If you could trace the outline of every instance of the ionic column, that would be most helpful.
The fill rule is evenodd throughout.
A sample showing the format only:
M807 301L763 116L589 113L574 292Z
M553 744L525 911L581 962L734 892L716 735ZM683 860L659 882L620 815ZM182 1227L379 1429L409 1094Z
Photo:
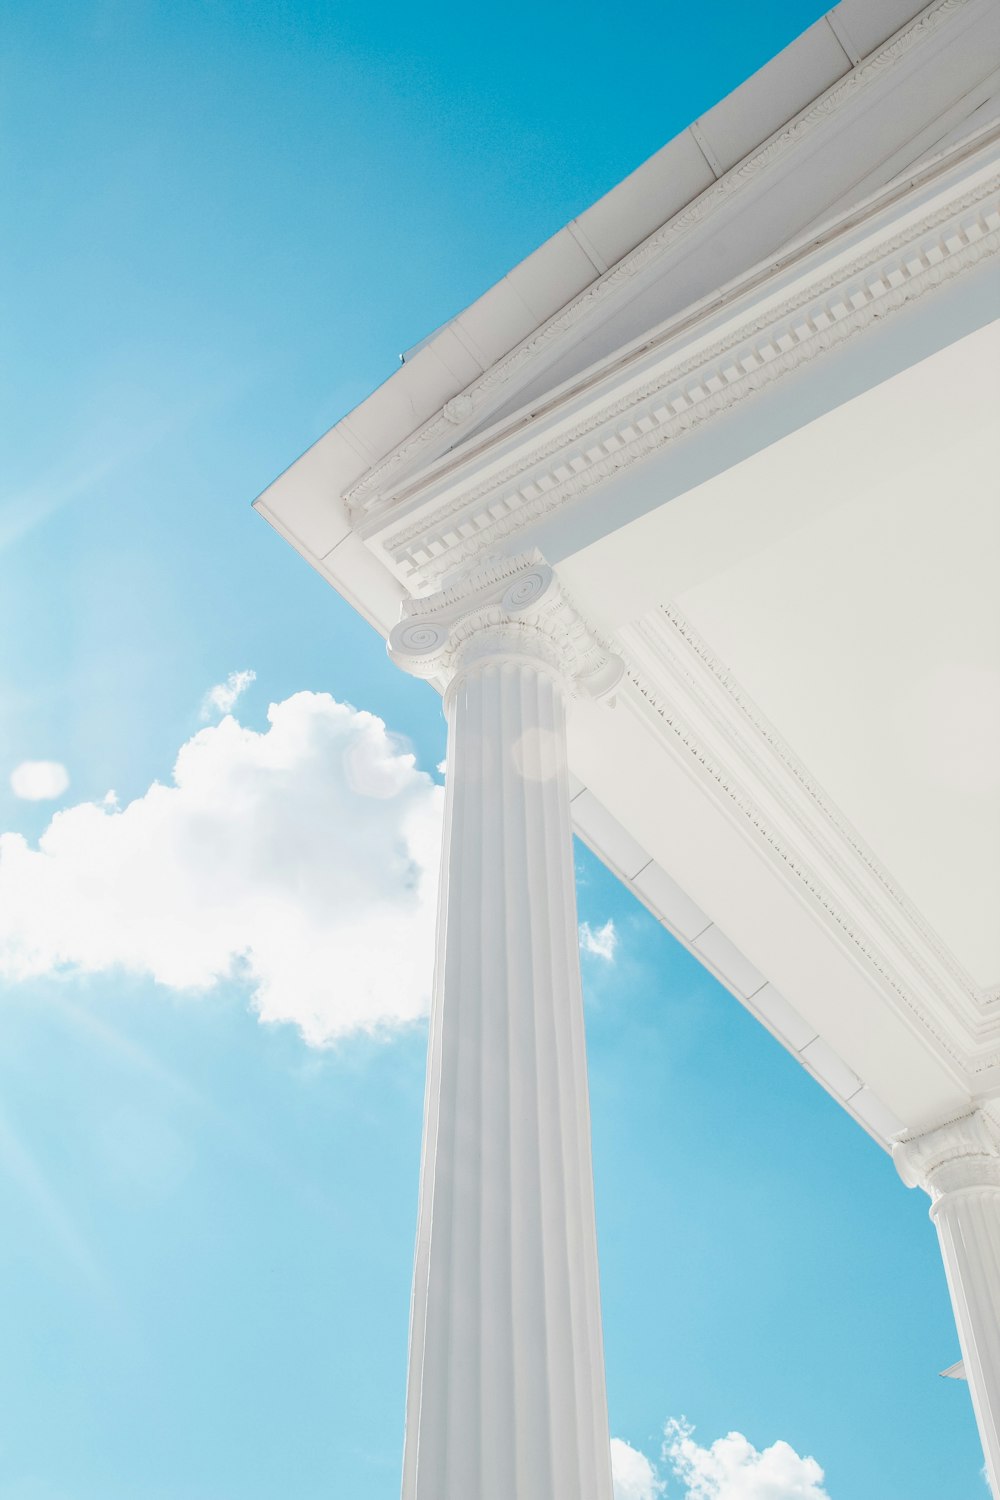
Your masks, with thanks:
M566 697L572 693L602 694L613 686L621 666L600 649L562 595L549 568L535 554L427 602L415 600L389 638L389 654L402 668L447 685L445 700L449 737L444 844L411 1328L402 1500L612 1500L595 1231L587 1082L566 758Z
M930 1213L937 1229L970 1392L983 1445L994 1500L1000 1500L1000 1134L991 1119L978 1108L959 1119L896 1143L892 1155L906 1185L923 1187L932 1198Z

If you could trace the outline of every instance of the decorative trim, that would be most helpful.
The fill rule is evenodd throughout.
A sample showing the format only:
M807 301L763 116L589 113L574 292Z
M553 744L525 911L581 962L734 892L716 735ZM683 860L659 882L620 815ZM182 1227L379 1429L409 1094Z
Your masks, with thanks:
M977 1189L1000 1191L1000 1135L993 1123L981 1109L976 1110L918 1135L906 1135L894 1144L892 1153L894 1162L903 1181L909 1187L921 1187L936 1201L946 1194Z
M946 1057L966 1074L980 1074L997 1066L1000 1029L970 978L897 889L854 830L810 778L785 743L675 607L663 606L619 635L636 709L644 705L657 722L710 779L850 942L882 984Z
M874 900L871 887L874 882L887 900L899 924L893 936L907 948L909 958L929 984L939 987L931 971L931 963L945 970L952 984L939 992L951 1004L954 1000L954 985L970 1003L969 1016L977 1021L995 996L975 984L970 975L893 880L860 835L809 774L804 765L751 700L728 667L716 657L674 603L659 608L688 647L708 669L781 768L776 778L772 767L772 789L806 833L815 840L818 831L814 819L795 810L776 779L788 777L805 793L810 814L814 808L831 832L836 843L842 842L849 851L841 873L879 921L885 921L885 905ZM932 956L931 961L919 957L916 948L925 945ZM858 880L857 864L863 866L864 876Z
M654 377L624 394L609 399L585 420L526 451L491 478L465 489L428 515L387 535L382 544L409 586L427 588L581 494L871 327L874 323L932 291L1000 251L1000 175L944 203L917 224L887 238L847 264L815 280L763 314L736 326L707 348L686 359L667 361Z
M779 163L817 129L826 124L872 84L905 60L958 11L974 8L978 0L942 0L927 9L834 84L802 112L711 185L490 368L462 392L470 401L456 421L467 423L499 387L504 386L542 350L591 316L604 300L615 295L736 196L741 195L762 174ZM410 435L344 495L352 513L367 513L382 502L385 483L401 465L439 439L453 440L456 415L454 406L448 414L443 410Z
M387 647L391 660L417 677L450 682L483 664L525 659L552 672L572 695L600 700L613 692L624 671L620 658L608 651L575 609L551 569L536 550L517 558L497 561L472 571L460 584L429 598L404 601L402 618L389 635Z

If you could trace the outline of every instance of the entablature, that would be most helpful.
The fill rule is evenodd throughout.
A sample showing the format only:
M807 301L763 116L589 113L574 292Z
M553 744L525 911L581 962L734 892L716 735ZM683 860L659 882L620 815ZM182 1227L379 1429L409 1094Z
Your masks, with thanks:
M762 266L684 314L489 431L460 445L416 475L397 475L393 488L356 500L351 513L354 530L411 593L423 594L483 557L516 545L517 538L597 485L724 414L781 380L787 380L828 352L860 338L875 324L1000 253L1000 131L992 125L809 240L791 247L778 263Z

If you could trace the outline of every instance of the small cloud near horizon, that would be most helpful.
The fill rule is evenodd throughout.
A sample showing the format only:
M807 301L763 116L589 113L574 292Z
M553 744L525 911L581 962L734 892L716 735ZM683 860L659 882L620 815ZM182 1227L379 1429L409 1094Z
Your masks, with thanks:
M621 1439L611 1439L614 1500L660 1500L668 1491L667 1471L685 1487L678 1500L831 1500L823 1485L824 1471L813 1457L799 1455L788 1443L780 1439L760 1451L741 1433L733 1431L705 1447L696 1442L693 1426L683 1418L667 1421L660 1457L664 1469L650 1461L647 1456Z
M15 767L10 776L10 784L15 796L23 800L32 801L54 800L62 795L69 787L69 776L66 767L61 762L42 760L35 761L27 760Z

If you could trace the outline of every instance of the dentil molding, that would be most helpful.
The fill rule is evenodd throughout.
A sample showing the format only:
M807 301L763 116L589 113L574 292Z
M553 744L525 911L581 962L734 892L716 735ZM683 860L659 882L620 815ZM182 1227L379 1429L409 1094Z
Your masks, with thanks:
M733 199L743 194L811 136L884 79L961 12L975 13L983 9L982 0L938 0L830 87L816 101L716 181L483 374L364 475L344 496L355 519L385 505L395 472L410 467L439 442L453 440L456 426L465 426L540 353L590 319L606 300L616 296Z
M628 361L616 361L614 372L598 366L592 390L576 389L557 403L568 411L587 395L586 417L535 438L529 431L511 460L479 480L469 462L485 466L489 454L456 452L448 461L449 469L468 469L464 478L432 471L409 491L353 511L355 529L384 554L408 588L429 589L599 484L791 374L1000 252L1000 174L994 172L973 186L963 185L901 231L897 220L870 237L863 252L830 267L830 259L780 301L765 284L753 299L766 310L734 320L707 348L696 323L679 341L675 319L659 336L668 347L651 368L650 341ZM434 488L448 491L437 504L433 499ZM744 289L736 287L729 295L736 302ZM413 517L401 525L401 511Z

